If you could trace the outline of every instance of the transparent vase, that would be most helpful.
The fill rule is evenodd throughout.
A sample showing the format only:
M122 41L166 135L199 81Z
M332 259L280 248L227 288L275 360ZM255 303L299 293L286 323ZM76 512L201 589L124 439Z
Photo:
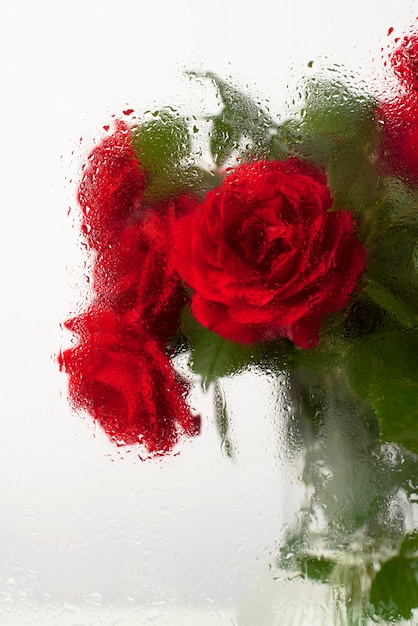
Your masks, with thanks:
M415 455L396 445L381 443L374 412L353 394L346 380L336 372L322 377L300 369L293 377L289 391L293 409L289 424L288 455L301 454L303 469L298 477L303 486L304 496L295 523L290 525L278 543L274 557L256 579L243 604L238 619L239 626L304 626L368 626L374 624L418 624L418 614L414 609L418 604L418 535L416 531L415 498L418 472L418 463Z

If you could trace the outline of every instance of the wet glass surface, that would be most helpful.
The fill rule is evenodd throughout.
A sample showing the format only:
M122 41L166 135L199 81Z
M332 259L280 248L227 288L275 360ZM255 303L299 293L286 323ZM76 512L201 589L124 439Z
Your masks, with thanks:
M400 33L416 19L410 2L367 4L356 1L340 10L333 2L299 3L294 9L269 2L265 7L247 9L239 2L216 2L196 10L186 3L168 3L157 9L126 0L121 2L72 2L64 12L48 2L5 4L2 43L6 94L1 105L3 234L2 243L2 335L0 449L0 618L7 624L71 624L248 625L240 608L255 580L271 559L303 500L303 491L296 479L301 470L299 456L290 460L285 451L302 445L289 436L285 381L250 369L203 393L196 382L190 393L190 403L201 417L201 434L176 441L172 455L142 461L143 450L116 445L86 414L74 412L67 400L67 377L58 371L57 358L62 347L75 346L75 340L62 321L82 314L92 301L91 281L100 281L107 300L112 299L108 268L104 278L94 278L95 260L81 236L76 194L88 156L117 118L131 121L161 106L196 118L213 114L220 105L210 81L191 82L185 71L213 71L264 102L271 114L279 117L298 105L288 99L300 79L318 65L334 73L344 65L348 76L360 73L367 86L380 83L373 57L380 57L389 26ZM222 443L217 432L215 415L226 396L231 429ZM147 440L152 452L162 444L153 431ZM176 361L178 371L185 372L184 353ZM194 149L208 159L197 139ZM121 434L110 425L111 439Z

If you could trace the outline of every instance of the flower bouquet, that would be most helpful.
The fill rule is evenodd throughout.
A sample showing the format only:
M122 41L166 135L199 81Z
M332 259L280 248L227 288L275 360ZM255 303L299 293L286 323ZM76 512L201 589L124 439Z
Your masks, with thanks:
M295 524L287 530L272 566L273 592L281 607L263 623L261 613L241 617L241 624L310 624L308 613L285 606L289 593L280 593L281 584L308 584L327 593L322 623L357 625L411 620L418 605L418 533L416 529L416 502L418 495L418 36L411 34L398 41L389 56L388 70L398 78L398 92L376 97L338 79L314 77L306 81L301 113L277 122L264 107L213 73L190 73L192 81L211 80L221 101L220 111L208 117L181 116L169 108L144 114L140 122L133 119L129 109L107 134L88 156L78 189L82 233L92 257L92 301L84 312L65 323L77 337L77 343L59 355L60 366L69 374L69 395L74 406L87 411L117 446L136 446L141 457L169 454L184 436L198 436L201 420L190 404L190 380L176 365L179 356L186 356L190 370L200 378L204 388L219 386L220 379L250 369L286 380L288 454L303 458L301 477L307 492ZM215 402L216 420L226 453L231 453L227 402ZM204 149L210 156L209 164L204 164Z

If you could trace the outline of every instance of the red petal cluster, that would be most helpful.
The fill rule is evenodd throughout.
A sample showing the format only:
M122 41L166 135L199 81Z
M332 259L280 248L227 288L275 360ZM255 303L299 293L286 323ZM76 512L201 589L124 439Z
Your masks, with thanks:
M398 176L414 187L418 184L418 93L407 94L381 104L380 113L383 124L383 133L381 159L385 170L394 175Z
M343 308L347 303L365 266L366 256L364 248L357 238L351 213L347 211L331 212L332 198L323 173L296 159L282 161L260 161L241 165L225 178L220 187L210 192L197 211L175 222L174 231L173 263L185 282L193 288L192 310L197 319L206 327L231 341L249 343L285 336L304 349L317 345L321 321L325 315Z
M136 220L139 213L146 181L146 174L137 162L133 148L130 130L125 123L118 121L116 125L116 131L111 135L105 138L90 154L84 170L78 193L79 204L82 210L82 231L91 248L99 250L106 248L119 231Z
M198 202L190 196L183 196L153 207L145 206L143 195L147 177L135 158L129 130L125 124L118 123L115 133L107 138L92 151L81 181L78 196L83 215L82 230L90 247L96 251L93 269L94 302L86 313L67 322L67 327L80 336L79 344L61 354L60 365L69 373L69 394L75 406L86 409L100 424L112 440L126 444L142 443L152 454L165 453L173 447L180 433L191 435L198 432L198 418L193 416L185 400L187 385L178 378L166 353L166 345L178 329L180 312L187 300L182 282L169 263L170 236L168 216L188 214Z
M382 138L381 163L385 172L401 177L404 181L413 186L418 185L418 35L405 36L398 48L393 52L390 58L394 71L407 92L391 100L383 101L380 107L380 114L383 129Z
M93 287L97 294L97 300L100 305L113 309L129 323L139 324L145 330L166 344L178 330L180 312L188 300L183 286L178 275L169 265L170 233L168 216L159 212L150 213L142 219L122 230L110 246L101 250L96 258L93 270Z
M77 408L87 409L93 418L98 422L113 441L120 445L142 443L152 454L163 454L171 449L181 434L196 435L199 429L199 420L192 415L185 399L188 389L186 383L177 377L160 343L137 325L129 325L113 311L100 309L94 306L84 314L66 323L67 327L79 335L80 339L78 346L61 353L60 364L70 376L69 390L72 401Z
M396 75L400 81L408 90L418 90L418 36L416 35L404 36L400 44L397 48L390 56L392 67Z

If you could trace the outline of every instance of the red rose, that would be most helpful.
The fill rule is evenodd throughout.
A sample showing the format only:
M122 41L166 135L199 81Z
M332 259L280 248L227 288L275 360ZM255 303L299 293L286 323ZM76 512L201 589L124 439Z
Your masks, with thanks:
M87 313L67 322L66 326L80 336L80 344L60 354L60 365L69 375L69 392L75 407L87 409L93 418L98 421L110 438L119 444L142 443L152 454L162 454L172 449L180 434L195 435L199 429L199 419L192 415L185 399L187 385L177 377L168 358L156 340L134 325L127 325L115 312L91 308Z
M400 45L390 56L390 60L394 71L398 78L408 90L418 90L418 35L416 34L410 36L405 36Z
M174 245L172 260L182 278L193 288L192 311L200 323L218 334L236 342L247 343L285 336L304 349L316 345L322 317L345 306L365 265L366 253L356 236L352 215L346 211L331 212L332 201L325 175L295 158L284 161L261 161L241 165L226 177L219 188L210 191L197 211L178 220L174 225Z
M90 154L78 191L78 199L83 213L82 226L82 231L91 247L98 250L107 247L115 234L136 219L139 209L145 184L145 174L137 162L133 148L130 129L122 122L118 122L116 132L102 141Z
M118 238L109 246L99 253L95 261L93 276L93 287L97 294L98 301L113 309L127 321L140 324L143 329L165 342L171 339L178 329L180 312L188 300L183 284L177 273L170 269L168 262L171 243L169 222L166 216L156 213L150 213L129 227L120 231Z
M381 160L384 167L388 172L401 178L413 185L418 185L418 91L417 94L410 94L381 104L380 113L383 125Z

